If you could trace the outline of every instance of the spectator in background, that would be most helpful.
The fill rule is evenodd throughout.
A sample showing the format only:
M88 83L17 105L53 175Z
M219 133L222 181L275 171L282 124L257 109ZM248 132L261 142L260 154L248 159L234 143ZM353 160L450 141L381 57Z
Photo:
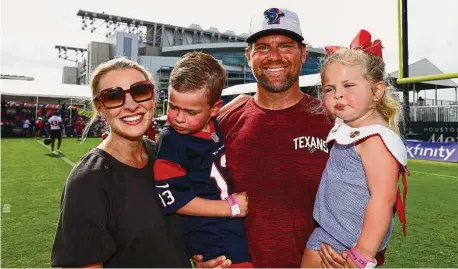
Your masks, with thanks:
M155 141L156 141L157 129L156 131L157 126L157 122L153 119L153 123L150 127L147 132L147 135L148 139Z
M41 117L37 117L39 118L35 121L35 137L36 139L40 139L41 135L42 128L44 127L44 123Z
M75 123L75 129L77 140L78 141L82 140L81 139L82 134L86 125L85 122L81 116L78 116Z
M34 121L35 123L35 117L32 116L30 119L29 131L28 135L29 137L33 137L35 132L35 126Z
M48 123L49 117L48 119L45 115L43 118L43 125L42 132L43 130L42 136L48 137L49 135L50 137L49 130L49 121Z
M28 137L30 125L31 123L27 117L23 122L23 130L22 134L24 137Z
M7 116L7 102L4 100L2 100L1 103L1 120L4 121Z
M53 116L48 120L49 124L49 132L51 136L52 141L51 145L51 149L53 153L62 154L60 150L61 145L62 141L63 131L63 126L61 117L59 117L57 112L55 112ZM57 139L58 141L57 148L57 152L54 152L55 140Z
M417 102L418 105L420 106L424 106L425 105L424 100L421 96L419 96Z
M71 123L69 119L66 115L65 112L62 119L63 121L63 136L65 137L69 137L71 134Z

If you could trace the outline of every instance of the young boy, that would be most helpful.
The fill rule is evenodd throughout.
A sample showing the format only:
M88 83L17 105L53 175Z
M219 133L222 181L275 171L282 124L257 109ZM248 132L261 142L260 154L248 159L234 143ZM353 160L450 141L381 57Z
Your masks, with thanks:
M157 193L166 214L176 213L181 214L181 224L187 255L191 257L196 254L203 254L205 260L223 255L232 260L232 267L252 267L242 219L248 212L248 198L246 193L233 194L233 189L226 166L226 158L223 138L215 118L222 105L220 98L226 79L226 72L216 59L207 54L199 52L192 52L185 55L175 66L170 75L169 88L169 105L167 123L159 137L157 146L158 150L158 157L154 166Z

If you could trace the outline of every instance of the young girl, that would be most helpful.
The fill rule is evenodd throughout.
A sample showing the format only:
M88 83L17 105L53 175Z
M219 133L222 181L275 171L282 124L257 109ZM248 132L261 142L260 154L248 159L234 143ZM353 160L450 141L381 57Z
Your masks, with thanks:
M405 175L407 158L403 142L399 136L398 123L400 119L401 106L393 97L385 82L385 65L382 59L381 44L379 40L372 42L370 34L361 29L349 48L327 47L328 56L324 61L321 74L322 84L322 96L325 112L337 120L327 139L327 143L333 142L329 159L321 180L314 207L314 217L319 225L310 236L302 260L301 267L321 267L320 244L330 244L336 251L348 253L345 267L374 268L378 262L375 257L386 248L393 229L393 209L395 205L402 223L405 235L405 205L401 199L397 185L399 174L403 174L403 184L406 189ZM404 188L404 200L407 192Z

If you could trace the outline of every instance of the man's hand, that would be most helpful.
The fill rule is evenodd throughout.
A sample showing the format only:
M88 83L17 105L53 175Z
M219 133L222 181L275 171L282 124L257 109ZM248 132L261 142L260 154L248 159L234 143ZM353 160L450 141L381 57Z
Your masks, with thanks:
M234 196L235 199L239 205L240 209L240 216L238 217L243 217L247 215L248 213L248 197L246 192L242 192L240 193L235 193Z
M203 255L194 255L193 258L192 258L196 269L197 268L228 268L232 263L230 259L228 259L224 256L219 256L218 258L209 260L205 262L203 262Z
M348 254L346 253L348 252L344 252L341 254L337 253L330 245L325 244L321 244L319 253L322 260L321 264L323 268L344 268L346 264Z

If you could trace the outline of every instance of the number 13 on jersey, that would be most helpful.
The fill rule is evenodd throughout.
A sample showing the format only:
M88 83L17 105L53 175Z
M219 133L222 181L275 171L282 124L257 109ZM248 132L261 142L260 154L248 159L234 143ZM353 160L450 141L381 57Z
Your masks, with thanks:
M213 161L209 178L215 181L216 185L220 192L220 199L224 200L228 197L229 193L229 188L226 180L224 176L216 164ZM176 200L171 190L169 190L169 183L161 185L156 185L156 189L166 189L158 194L164 208L173 204ZM219 164L220 167L226 169L226 156L227 155L223 154L220 159Z

